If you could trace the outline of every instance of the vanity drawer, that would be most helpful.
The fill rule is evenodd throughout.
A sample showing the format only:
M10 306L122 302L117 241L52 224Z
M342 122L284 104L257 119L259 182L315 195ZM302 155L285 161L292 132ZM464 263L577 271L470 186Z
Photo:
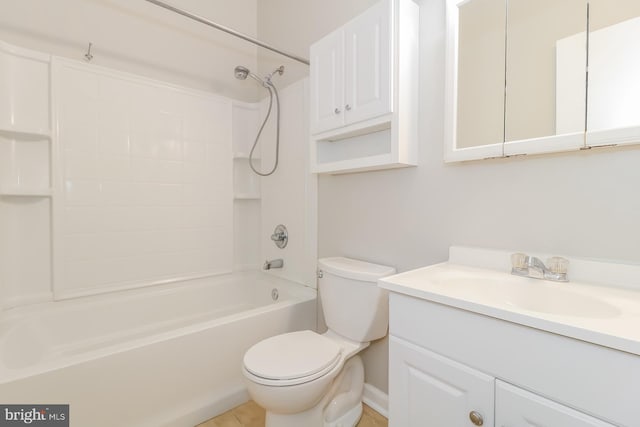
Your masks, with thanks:
M631 354L456 308L391 292L390 299L390 334L413 343L485 373L570 407L615 424L632 427L637 424L636 408L640 394L640 357Z

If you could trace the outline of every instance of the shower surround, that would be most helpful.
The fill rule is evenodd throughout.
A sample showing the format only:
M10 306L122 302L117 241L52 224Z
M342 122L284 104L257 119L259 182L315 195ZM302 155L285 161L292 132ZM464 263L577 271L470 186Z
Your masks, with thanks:
M79 420L88 420L91 405L100 406L109 395L129 417L126 425L146 425L134 406L163 409L153 425L185 425L217 414L247 399L239 369L243 350L266 336L295 330L315 328L315 178L308 173L307 124L307 82L303 80L281 90L282 111L281 164L274 176L261 180L249 175L245 155L267 103L252 104L0 43L0 235L0 401L29 400L70 403ZM271 248L270 229L284 222L293 236L286 250ZM276 273L240 272L256 268L276 250L286 267ZM264 165L272 162L273 127L268 125L260 148ZM176 400L172 386L180 386L186 400ZM271 288L278 288L281 296L277 302L271 301ZM98 383L94 391L86 381L92 378ZM136 371L134 385L124 380Z

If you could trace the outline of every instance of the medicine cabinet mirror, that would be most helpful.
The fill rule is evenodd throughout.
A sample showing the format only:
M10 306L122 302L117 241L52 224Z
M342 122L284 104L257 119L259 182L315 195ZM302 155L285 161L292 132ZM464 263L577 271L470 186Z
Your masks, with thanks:
M640 43L640 0L447 0L447 55L445 161L459 161L527 154L575 150L596 146L640 143Z

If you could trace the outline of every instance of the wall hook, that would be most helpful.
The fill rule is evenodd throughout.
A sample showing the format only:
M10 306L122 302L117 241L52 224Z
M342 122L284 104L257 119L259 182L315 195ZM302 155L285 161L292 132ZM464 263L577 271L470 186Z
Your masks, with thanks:
M87 61L90 62L93 58L93 56L91 52L92 44L93 43L89 43L87 52L84 56Z

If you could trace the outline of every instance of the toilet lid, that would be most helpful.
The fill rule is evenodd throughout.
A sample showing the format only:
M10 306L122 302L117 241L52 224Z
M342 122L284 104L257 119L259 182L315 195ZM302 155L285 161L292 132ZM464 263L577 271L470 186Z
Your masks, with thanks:
M255 375L266 379L283 380L300 378L310 376L335 365L340 357L340 346L330 339L311 331L305 330L276 336L263 340L249 349L244 356L244 365L247 370Z

